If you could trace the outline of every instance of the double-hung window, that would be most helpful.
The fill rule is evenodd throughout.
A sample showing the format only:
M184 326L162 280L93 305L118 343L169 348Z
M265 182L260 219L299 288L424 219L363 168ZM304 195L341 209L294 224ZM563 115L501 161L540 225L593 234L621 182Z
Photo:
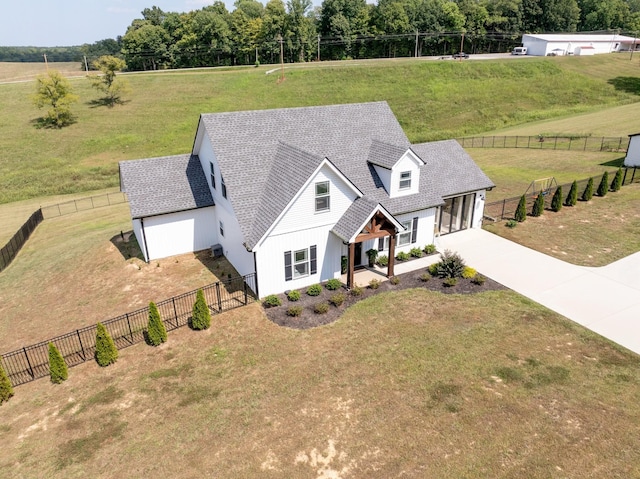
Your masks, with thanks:
M400 177L399 189L403 190L406 189L410 189L411 187L411 171L404 171L406 172L401 172Z
M221 221L219 221L219 231L221 236L224 237L224 223Z
M404 228L406 228L405 232L398 234L398 240L397 245L402 246L410 244L411 240L412 228L412 220L408 220L401 223Z
M212 162L210 162L210 175L212 188L215 189L216 187L215 175L215 171L214 166Z
M294 258L293 277L298 278L306 276L309 274L309 258L308 249L305 249L294 251Z
M221 184L222 196L225 198L227 198L227 191L225 181L223 177L221 175Z
M329 181L324 181L322 182L315 183L315 212L321 212L330 210L330 190Z

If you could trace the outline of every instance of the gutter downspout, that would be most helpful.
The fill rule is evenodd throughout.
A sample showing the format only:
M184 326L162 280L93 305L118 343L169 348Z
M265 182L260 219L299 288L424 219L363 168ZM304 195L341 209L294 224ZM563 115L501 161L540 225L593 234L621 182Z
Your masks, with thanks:
M144 229L144 218L141 217L140 220L141 224L141 228L145 253L145 262L149 264L149 256L147 243L146 236Z
M255 280L255 285L256 291L255 291L257 298L260 298L259 291L258 279L257 264L257 254L254 250L253 255L254 262Z

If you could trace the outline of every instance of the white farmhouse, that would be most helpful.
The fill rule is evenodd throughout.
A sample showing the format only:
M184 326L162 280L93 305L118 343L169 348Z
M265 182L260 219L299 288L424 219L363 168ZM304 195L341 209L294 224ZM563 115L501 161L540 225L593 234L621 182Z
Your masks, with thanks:
M411 145L386 102L207 114L201 115L191 154L120 162L121 187L129 199L134 231L147 261L220 245L223 253L241 275L256 273L258 296L296 289L340 276L343 257L348 258L348 286L353 284L353 269L365 262L367 250L374 248L389 257L388 275L393 275L395 253L434 243L435 234L445 234L481 226L486 189L495 186L455 140Z
M622 51L630 51L640 47L640 40L635 38L622 35L612 34L524 34L522 37L522 45L527 48L527 55L540 56L555 55L559 56L568 55L590 55L604 53L610 53Z

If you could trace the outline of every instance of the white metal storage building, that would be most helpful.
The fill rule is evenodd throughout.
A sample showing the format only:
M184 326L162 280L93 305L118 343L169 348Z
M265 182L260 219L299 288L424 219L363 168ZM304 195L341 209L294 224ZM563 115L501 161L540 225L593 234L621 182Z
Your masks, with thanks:
M527 55L539 56L556 55L560 56L565 55L577 55L609 53L634 50L640 47L640 40L627 36L615 34L604 35L598 34L523 34L522 41L523 46L527 48Z

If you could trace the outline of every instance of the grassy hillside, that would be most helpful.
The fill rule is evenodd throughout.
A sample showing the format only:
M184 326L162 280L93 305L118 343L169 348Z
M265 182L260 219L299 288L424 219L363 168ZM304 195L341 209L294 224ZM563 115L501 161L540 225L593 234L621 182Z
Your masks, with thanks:
M524 61L440 62L430 61L370 64L291 70L283 83L277 83L277 75L265 75L265 68L225 71L188 71L126 76L132 89L128 104L111 109L91 107L90 102L97 96L85 79L71 80L81 101L75 107L78 123L59 131L34 129L32 122L40 114L30 103L32 83L0 85L0 203L41 196L91 190L118 185L117 161L186 152L191 148L199 113L384 100L388 101L411 140L417 142L472 134L541 119L557 117L635 101L635 94L617 89L606 81L566 69L564 63L546 59L528 59ZM619 57L611 55L606 61L618 61L621 69L630 67Z

